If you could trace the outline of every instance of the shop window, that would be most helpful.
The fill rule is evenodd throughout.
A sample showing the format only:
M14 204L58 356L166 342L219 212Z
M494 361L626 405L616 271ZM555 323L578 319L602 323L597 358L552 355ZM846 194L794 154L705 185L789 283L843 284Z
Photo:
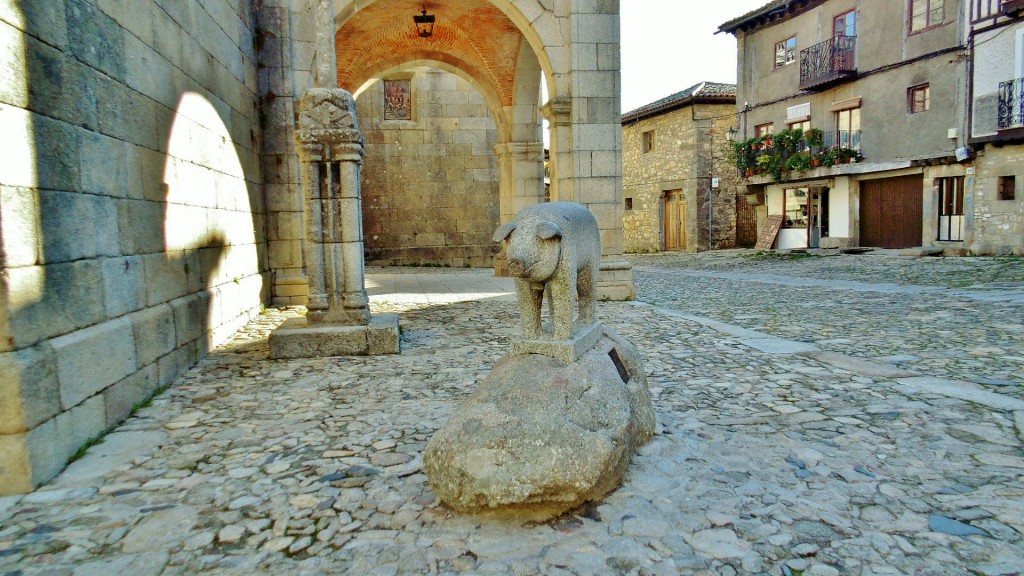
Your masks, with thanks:
M643 153L648 153L654 150L654 131L647 131L642 133L642 145Z
M964 177L948 177L936 179L938 191L939 220L938 241L963 241L964 214L964 200L963 195L964 187Z
M775 49L775 58L774 67L779 68L789 64L795 62L796 56L797 37L793 36L785 40L776 44Z
M808 188L785 189L783 199L783 228L805 229L807 227L808 203Z
M1011 201L1016 199L1016 181L1015 176L1011 175L1009 176L1000 176L998 179L998 190L997 199L1003 201L1009 200Z
M928 83L909 88L908 93L908 109L911 114L924 112L930 109L930 89Z
M910 0L910 29L911 33L920 31L943 23L944 19L944 0Z

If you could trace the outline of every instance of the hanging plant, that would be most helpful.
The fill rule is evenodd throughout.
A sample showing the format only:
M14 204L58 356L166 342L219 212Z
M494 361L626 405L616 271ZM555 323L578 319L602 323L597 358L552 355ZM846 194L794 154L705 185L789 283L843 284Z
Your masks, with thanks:
M821 149L824 145L824 133L821 129L812 128L804 132L804 138L808 146L813 149Z

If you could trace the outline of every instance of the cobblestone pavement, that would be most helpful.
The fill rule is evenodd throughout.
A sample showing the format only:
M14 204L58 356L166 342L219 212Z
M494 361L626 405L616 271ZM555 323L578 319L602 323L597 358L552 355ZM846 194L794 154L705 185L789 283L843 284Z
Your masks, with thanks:
M456 515L439 505L420 468L424 443L507 350L516 317L515 305L486 272L405 270L371 271L374 310L402 312L401 356L268 361L265 335L294 310L269 310L112 433L52 483L25 497L0 498L0 574L70 576L154 574L555 574L990 575L1024 573L1024 378L1022 259L908 259L885 255L782 259L737 253L635 257L639 302L599 304L600 319L634 342L643 354L659 421L659 434L633 459L625 484L602 502L540 525ZM456 295L414 298L429 282L441 283Z

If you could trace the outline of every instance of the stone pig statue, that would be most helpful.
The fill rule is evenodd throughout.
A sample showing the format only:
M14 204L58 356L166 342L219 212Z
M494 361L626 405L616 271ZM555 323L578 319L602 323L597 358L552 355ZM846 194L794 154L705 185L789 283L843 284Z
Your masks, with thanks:
M596 219L585 206L570 202L541 203L524 209L510 222L499 227L491 238L496 242L504 241L510 272L515 279L524 339L538 339L542 337L541 317L542 303L546 287L549 291L549 303L553 318L553 335L556 340L571 340L575 332L573 317L577 307L579 325L584 326L594 321L596 306L596 292L601 254L600 233Z

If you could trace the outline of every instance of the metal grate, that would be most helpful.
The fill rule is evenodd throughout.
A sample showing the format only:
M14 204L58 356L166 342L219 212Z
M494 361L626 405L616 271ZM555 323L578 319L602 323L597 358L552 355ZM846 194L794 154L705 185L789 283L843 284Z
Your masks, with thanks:
M1024 77L1000 83L998 95L998 129L1004 129L1021 126L1024 122Z

